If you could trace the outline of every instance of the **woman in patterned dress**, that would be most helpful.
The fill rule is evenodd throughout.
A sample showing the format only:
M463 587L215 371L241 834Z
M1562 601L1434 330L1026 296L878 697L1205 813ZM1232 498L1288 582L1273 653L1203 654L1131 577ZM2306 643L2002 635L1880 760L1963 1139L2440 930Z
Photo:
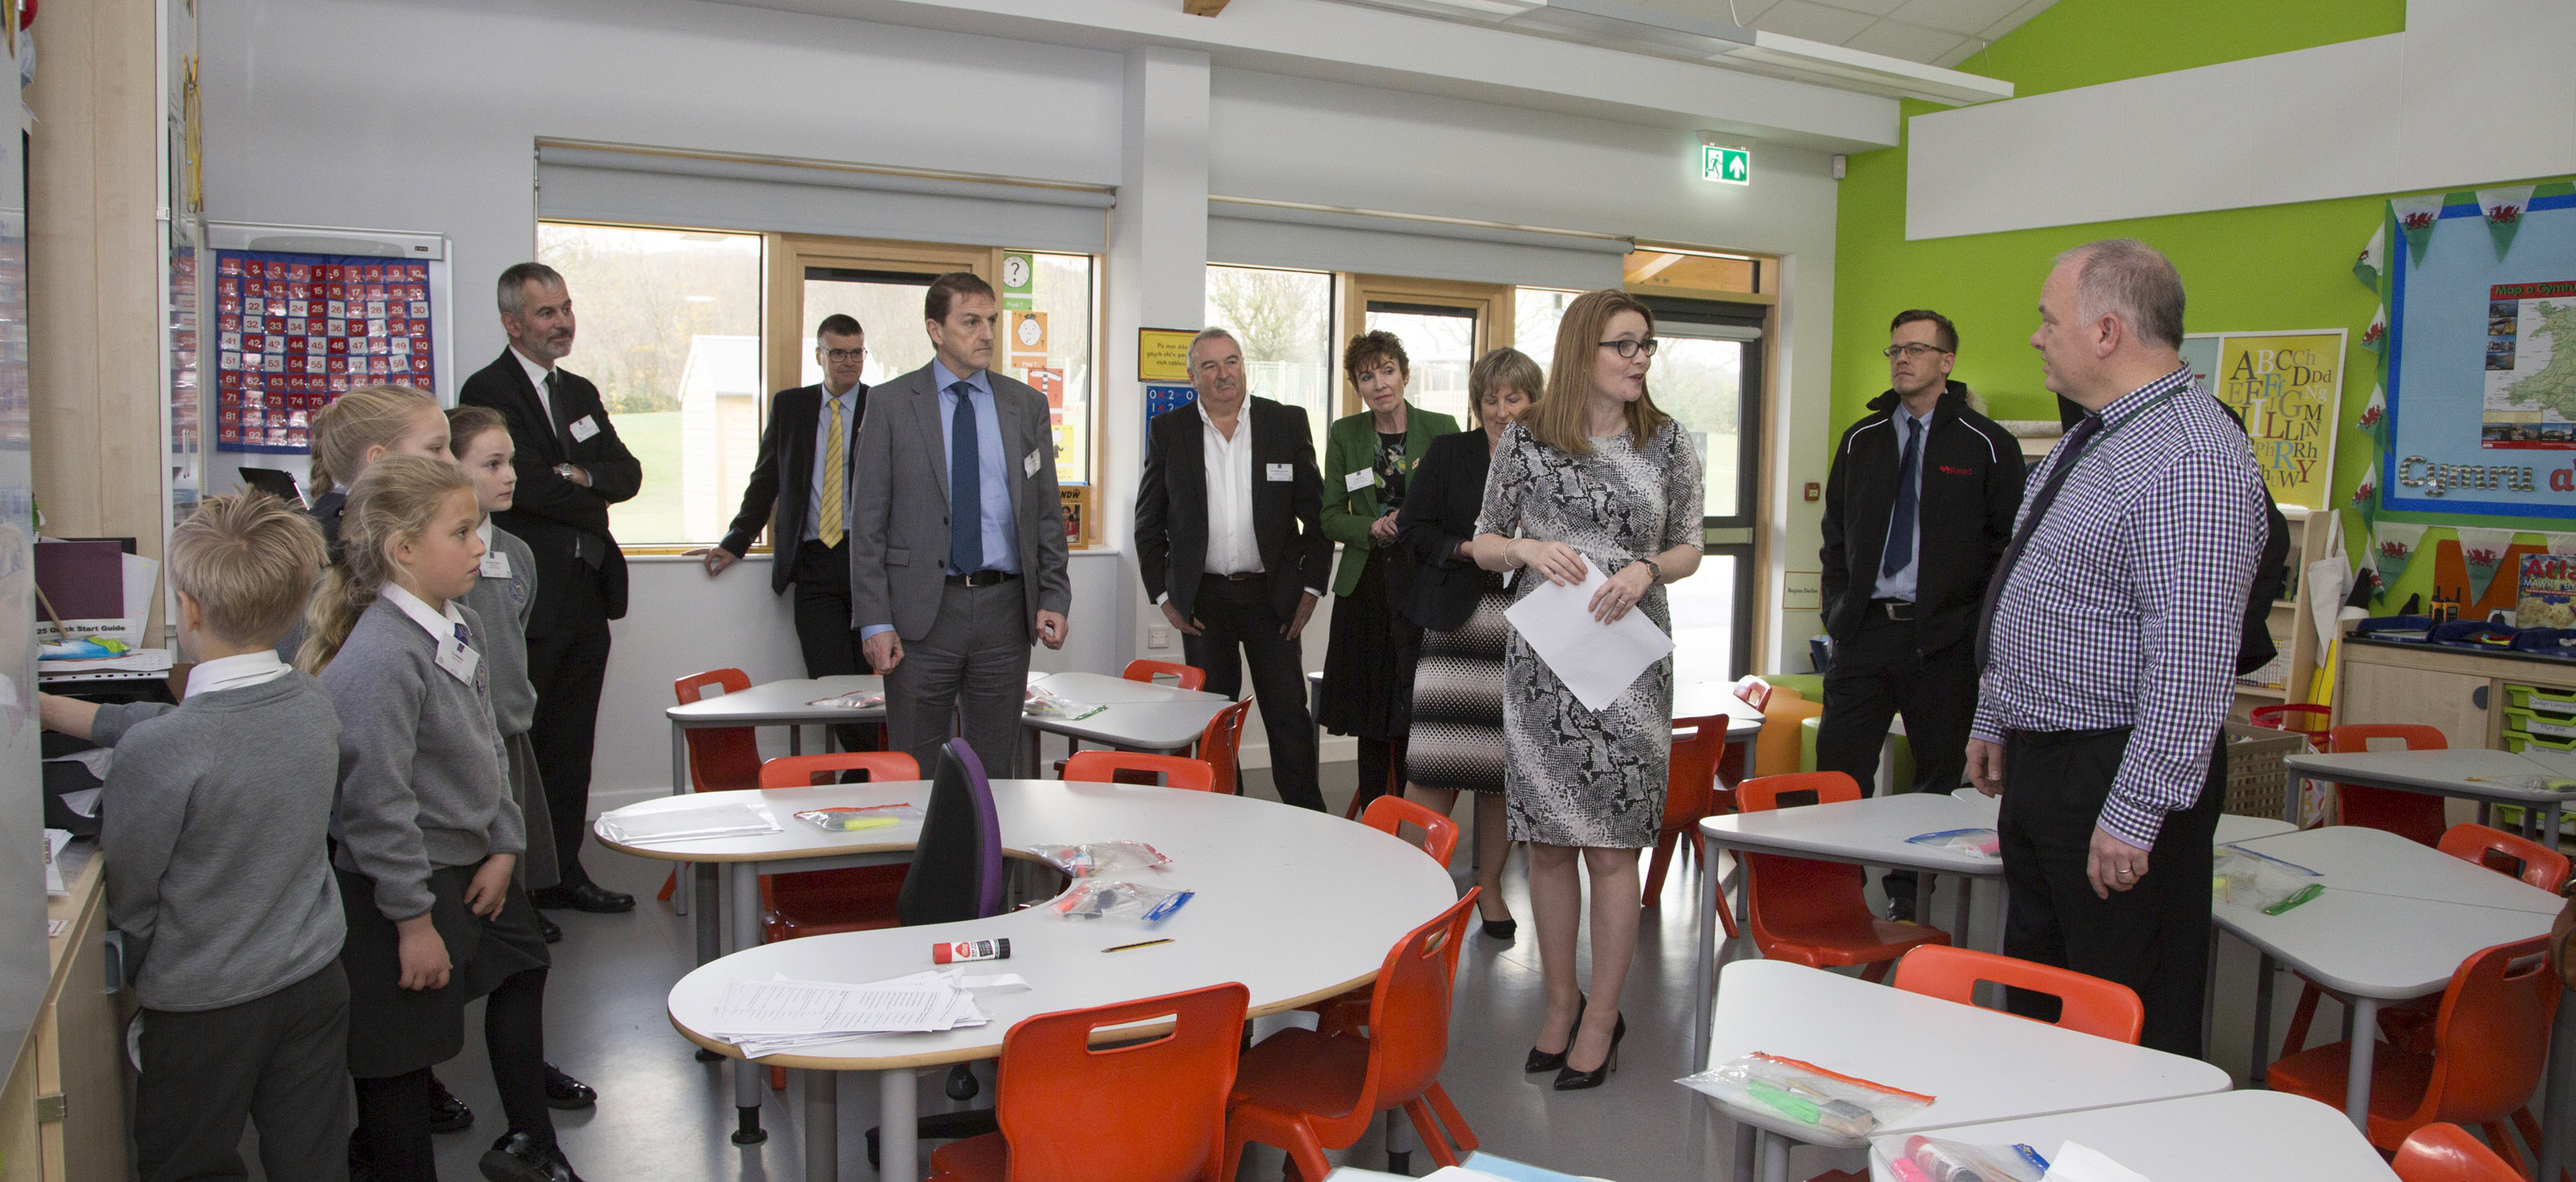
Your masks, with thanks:
M1398 539L1415 564L1414 587L1404 612L1423 632L1413 683L1406 798L1447 816L1462 791L1473 795L1480 910L1487 938L1511 941L1517 930L1501 887L1510 848L1504 803L1503 694L1509 596L1499 575L1475 566L1472 546L1492 451L1510 424L1537 399L1545 384L1544 372L1527 355L1508 347L1488 351L1469 371L1469 395L1481 428L1439 437L1415 469L1407 500L1399 516Z
M1604 711L1583 706L1516 630L1507 644L1504 719L1506 799L1512 840L1529 842L1529 888L1549 1007L1525 1070L1557 1069L1556 1090L1597 1087L1614 1064L1624 1025L1617 1003L1635 945L1641 907L1637 854L1657 838L1666 787L1673 681L1669 655L1646 670ZM1646 378L1656 346L1649 309L1621 291L1602 289L1575 299L1561 321L1546 395L1496 444L1474 550L1478 565L1497 572L1530 568L1513 583L1516 599L1537 586L1533 574L1560 585L1580 585L1596 567L1606 577L1588 603L1595 619L1607 624L1638 608L1668 634L1672 627L1663 584L1692 575L1702 558L1702 469L1687 434L1648 398ZM1576 980L1576 939L1585 906L1577 862L1591 879L1592 990L1605 998L1604 1008L1592 1011Z

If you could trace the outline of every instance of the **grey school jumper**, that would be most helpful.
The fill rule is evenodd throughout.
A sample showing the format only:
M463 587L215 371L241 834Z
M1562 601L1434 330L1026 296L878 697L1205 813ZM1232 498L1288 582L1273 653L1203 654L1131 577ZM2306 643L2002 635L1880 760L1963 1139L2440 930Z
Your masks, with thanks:
M252 1001L302 980L334 961L341 947L345 923L324 848L338 776L339 723L331 700L311 676L292 671L261 684L192 695L178 707L102 707L94 740L117 749L104 790L101 835L111 920L141 961L138 1000L148 1010L207 1011Z
M340 714L340 801L332 823L340 866L374 880L376 906L385 917L398 922L430 911L429 874L434 867L471 866L493 853L519 854L525 849L522 819L508 789L501 747L485 689L458 679L435 664L436 647L426 630L388 599L380 596L361 616L333 661L319 676ZM472 609L461 607L476 652L485 652L484 628Z
M504 737L526 733L532 725L537 695L528 675L525 629L537 590L535 554L524 541L493 525L488 542L492 550L506 557L510 572L507 577L483 576L459 602L476 615L483 626L477 645L490 670L489 683L498 733Z

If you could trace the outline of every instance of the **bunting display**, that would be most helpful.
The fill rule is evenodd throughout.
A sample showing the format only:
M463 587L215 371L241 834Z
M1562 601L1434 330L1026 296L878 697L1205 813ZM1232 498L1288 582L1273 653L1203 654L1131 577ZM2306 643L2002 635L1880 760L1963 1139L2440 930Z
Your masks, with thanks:
M2380 284L2380 276L2384 268L2387 226L2387 218L2383 215L2379 225L2374 231L2354 264L2353 272L2356 279L2365 286L2376 290Z
M2476 190L2478 202L2494 243L2498 260L2505 258L2536 186L2530 185L2516 185Z
M2357 424L2369 433L2378 446L2384 449L2387 445L2387 408L2383 383L2375 383L2373 390L2363 409Z
M2462 526L2456 530L2469 584L2467 602L2474 603L2483 597L2499 569L2517 531L2511 529Z
M2361 343L2365 347L2384 354L2387 342L2388 328L2388 316L2384 299L2376 309L2362 336Z
M2427 528L2425 524L2378 521L2372 524L2374 563L2383 587L2393 587L2411 562Z
M2406 195L2390 199L2390 207L2409 248L2410 261L2420 265L2445 199L2444 193Z

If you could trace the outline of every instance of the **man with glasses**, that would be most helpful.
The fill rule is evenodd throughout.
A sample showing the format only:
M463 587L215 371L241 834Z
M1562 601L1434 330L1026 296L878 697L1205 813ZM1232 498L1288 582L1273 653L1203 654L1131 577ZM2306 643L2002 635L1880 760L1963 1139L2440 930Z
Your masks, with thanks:
M738 514L719 546L695 551L712 577L741 560L765 528L772 544L770 581L775 594L795 585L794 621L809 678L870 672L852 616L849 556L851 462L869 391L860 379L865 355L863 327L850 315L835 313L819 322L815 357L823 381L772 395L768 420ZM875 748L874 726L846 725L834 728L846 749Z
M1895 316L1886 350L1892 385L1840 439L1828 477L1821 558L1823 618L1832 645L1816 751L1819 770L1844 771L1871 792L1891 719L1901 712L1916 771L1911 785L1894 785L1896 791L1950 791L1960 785L1977 688L1972 642L1986 581L2007 545L2023 489L2024 467L2016 438L1969 406L1966 385L1950 379L1957 345L1956 329L1943 314L1919 308ZM1911 921L1917 915L1916 876L1891 872L1884 881L1892 918Z

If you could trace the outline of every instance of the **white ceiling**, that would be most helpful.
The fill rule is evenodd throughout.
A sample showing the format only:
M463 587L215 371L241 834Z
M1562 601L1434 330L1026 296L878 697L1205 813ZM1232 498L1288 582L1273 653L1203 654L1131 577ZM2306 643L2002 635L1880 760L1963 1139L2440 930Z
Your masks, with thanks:
M2056 0L1628 0L1644 6L1943 67L1954 67L2050 6Z

